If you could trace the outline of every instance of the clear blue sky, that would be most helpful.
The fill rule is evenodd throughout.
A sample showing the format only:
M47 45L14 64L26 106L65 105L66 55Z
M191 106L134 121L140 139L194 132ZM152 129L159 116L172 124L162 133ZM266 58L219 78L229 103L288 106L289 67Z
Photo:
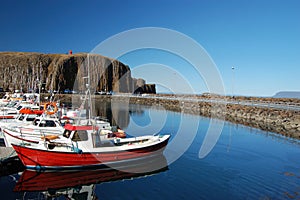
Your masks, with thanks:
M162 1L152 0L89 1L59 0L43 1L37 0L27 1L19 0L1 1L0 14L0 51L18 51L52 53L65 53L71 49L75 52L89 52L102 41L113 35L129 29L144 27L162 27L175 30L187 35L195 40L204 47L216 64L221 74L227 93L232 94L232 66L234 66L234 93L242 95L270 96L281 90L300 91L300 1L280 1L274 0L266 1L226 0L222 1L218 0L181 1L169 0ZM145 62L151 62L162 63L173 67L180 72L183 62L174 60L163 54L156 56L158 52L149 50L139 54L125 56L119 59L132 68ZM193 77L191 83L196 85L197 92L205 92L204 82Z

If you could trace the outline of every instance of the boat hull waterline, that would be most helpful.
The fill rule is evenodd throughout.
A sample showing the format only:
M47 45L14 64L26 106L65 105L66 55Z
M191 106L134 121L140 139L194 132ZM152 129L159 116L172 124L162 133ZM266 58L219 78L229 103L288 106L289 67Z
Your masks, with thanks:
M18 181L14 189L15 192L31 192L52 190L61 190L59 189L74 187L99 183L115 181L150 175L164 171L168 170L166 158L161 154L139 162L129 163L121 170L117 170L114 168L100 168L76 171L61 170L52 172L43 172L28 170L23 171L22 175Z
M144 147L125 150L106 152L71 152L53 151L37 149L27 146L12 144L12 145L19 157L23 164L29 169L38 170L45 169L49 170L66 169L77 169L95 167L103 165L108 165L120 164L125 161L142 159L148 156L150 156L164 151L170 137L164 137L164 140L162 140L158 143L148 146Z

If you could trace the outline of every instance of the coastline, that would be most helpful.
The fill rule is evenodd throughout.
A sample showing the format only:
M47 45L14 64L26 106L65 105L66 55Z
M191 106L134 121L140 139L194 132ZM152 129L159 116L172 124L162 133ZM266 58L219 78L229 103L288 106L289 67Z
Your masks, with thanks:
M251 97L224 97L218 96L208 97L188 95L148 95L142 96L126 94L121 94L117 95L93 95L93 98L99 101L112 101L126 102L132 104L137 104L153 106L153 105L162 106L167 110L196 115L200 115L208 117L217 118L235 123L241 124L259 129L276 133L291 138L300 139L300 99L267 98ZM80 95L61 94L57 94L55 99L59 99L63 102L71 102L72 98L80 100ZM48 94L42 94L43 97Z
M239 104L221 103L217 101L190 101L186 98L170 99L159 98L150 96L146 98L139 96L95 96L95 98L107 101L123 101L135 104L147 105L151 106L155 105L162 106L167 110L184 113L209 117L217 118L235 123L241 124L252 127L261 129L261 130L273 132L291 138L300 139L300 111L298 110L273 108L269 107L260 107L257 105L243 105L241 101ZM298 99L280 99L281 102L293 102L297 103ZM271 99L275 102L276 99ZM260 100L264 100L262 97Z

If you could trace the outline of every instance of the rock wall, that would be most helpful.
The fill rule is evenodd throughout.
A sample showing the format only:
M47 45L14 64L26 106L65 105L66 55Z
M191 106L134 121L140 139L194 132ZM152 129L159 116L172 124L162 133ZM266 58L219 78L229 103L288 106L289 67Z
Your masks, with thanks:
M267 131L278 133L285 136L300 139L300 111L288 110L284 110L269 108L264 108L252 106L239 105L231 104L220 104L209 102L193 102L181 100L160 99L153 97L141 98L137 96L135 97L115 97L111 97L116 101L122 101L129 102L133 104L154 105L159 105L164 107L165 109L170 110L177 112L181 112L191 114L223 119L229 121L261 129Z
M128 93L132 93L139 87L131 76L130 68L119 61L96 54L87 55L86 53L82 53L70 55L66 54L47 54L33 53L11 52L2 52L0 55L0 87L7 91L19 90L28 91L37 88L38 79L40 81L43 91L54 90L62 92L66 89L80 91L85 91L86 79L82 78L87 76L88 66L90 71L90 86L93 91L110 91ZM155 92L155 86L149 88L144 80L144 87L143 93L151 93Z
M104 105L107 101L109 105L113 102L124 102L127 104L134 104L147 105L151 106L156 105L163 106L166 110L210 117L220 118L229 121L261 129L267 131L278 133L285 136L300 139L300 111L296 111L291 109L287 110L283 110L271 108L267 108L251 106L247 106L240 104L226 104L218 105L217 103L207 102L195 102L180 100L175 98L171 99L163 98L156 98L155 96L163 97L167 95L154 95L156 96L149 95L145 98L139 96L105 95L94 95L95 102L102 102L96 105ZM116 116L120 116L119 122L116 118L114 122L112 119L113 124L122 124L124 128L129 123L128 119L128 112L126 115L126 109L123 108L121 112L113 115ZM71 98L78 96L78 102L81 102L80 95L57 95L57 99L59 99L63 102L72 102ZM97 116L109 116L110 110L105 107L100 109L96 108L94 115ZM298 102L298 100L292 99L270 99L274 102ZM259 98L255 97L254 101L267 100L264 98ZM192 98L199 99L199 96L190 96L189 99ZM245 99L241 97L240 100L249 100L249 98ZM115 107L115 104L110 107Z

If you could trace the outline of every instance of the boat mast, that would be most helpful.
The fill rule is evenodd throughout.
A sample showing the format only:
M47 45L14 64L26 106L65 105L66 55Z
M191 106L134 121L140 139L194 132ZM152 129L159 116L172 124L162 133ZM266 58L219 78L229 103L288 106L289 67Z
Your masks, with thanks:
M92 103L91 99L90 86L90 68L89 63L90 65L89 60L89 54L87 54L87 70L88 74L87 78L88 80L87 87L88 103L88 123L91 124L91 120L92 106L91 107Z
M41 105L41 98L40 100L41 91L42 79L41 81L42 77L42 73L41 75L42 71L42 66L40 65L42 65L40 61L39 70L39 79L38 77L39 81L38 85L39 83L38 87L39 85L39 89L38 92L39 90L38 98L38 102L40 108Z
M91 116L92 110L92 106L90 105L92 105L90 89L90 78L89 61L89 54L87 54L87 76L83 77L83 80L87 79L87 83L84 80L84 85L85 83L86 88L85 97L80 107L80 108L84 108L85 106L86 100L88 100L87 110L88 112L88 124L92 124Z

